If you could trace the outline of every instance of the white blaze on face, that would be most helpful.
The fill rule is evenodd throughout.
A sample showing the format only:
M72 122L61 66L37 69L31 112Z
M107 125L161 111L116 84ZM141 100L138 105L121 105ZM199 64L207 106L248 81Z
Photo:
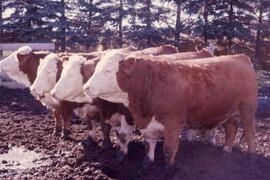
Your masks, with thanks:
M47 93L53 88L56 83L56 78L58 69L57 66L59 59L57 55L53 53L52 53L48 55L41 61L41 62L38 68L37 75L37 76L33 84L30 89L32 94L35 96L39 96L43 95Z
M60 79L58 81L55 86L51 91L51 94L56 98L60 100L66 100L76 102L87 102L92 101L86 97L83 92L83 78L81 72L81 66L86 60L84 57L76 55L70 57L68 61L63 64L63 68Z
M95 69L95 71L91 78L85 83L84 88L84 93L88 96L93 98L94 97L99 97L106 100L117 103L122 103L126 106L128 106L128 94L121 90L118 84L117 79L116 73L118 72L119 68L119 62L125 59L125 54L121 53L121 50L113 50L109 52L98 62L98 63Z
M19 63L17 58L17 54L26 55L31 53L32 51L31 47L25 46L18 49L18 50L14 52L10 55L1 61L0 62L0 71L4 72L5 73L12 79L28 87L30 86L30 82L27 75L20 71L19 67Z

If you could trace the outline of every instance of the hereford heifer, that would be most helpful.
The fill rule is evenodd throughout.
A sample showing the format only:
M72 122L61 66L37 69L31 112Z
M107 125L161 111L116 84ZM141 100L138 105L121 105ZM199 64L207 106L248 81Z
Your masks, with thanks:
M28 87L33 83L36 78L38 68L42 59L48 56L50 52L33 52L31 48L27 46L23 46L25 47L20 48L5 59L1 61L0 65L0 69L5 72L6 72L8 76L17 81L23 84ZM69 112L70 108L74 108L79 106L73 104L69 104L65 102L60 102L48 96L44 96L42 97L38 97L41 102L48 107L52 108L54 112L54 116L56 124L55 131L55 135L59 135L61 131L62 127L62 119L67 119L65 114L65 112ZM93 56L86 53L81 54L81 55L89 57L89 56ZM68 54L61 53L57 56L65 56ZM57 55L51 55L48 57L55 56ZM67 136L68 132L64 131ZM68 123L63 123L66 124Z
M107 53L97 65L93 75L84 86L85 93L91 97L100 97L116 103L123 103L130 111L134 119L134 123L148 141L153 152L157 140L164 135L164 143L163 148L167 167L173 165L179 144L179 135L186 124L189 128L204 128L206 129L213 128L223 123L225 127L226 139L224 150L231 151L237 130L234 116L239 114L243 123L249 151L254 152L255 150L253 137L255 133L254 116L256 110L257 96L257 85L255 72L248 57L244 55L240 55L216 57L196 60L178 61L153 61L155 57L136 58L132 57L125 58L125 55L114 50L113 52ZM154 152L150 158L154 161Z

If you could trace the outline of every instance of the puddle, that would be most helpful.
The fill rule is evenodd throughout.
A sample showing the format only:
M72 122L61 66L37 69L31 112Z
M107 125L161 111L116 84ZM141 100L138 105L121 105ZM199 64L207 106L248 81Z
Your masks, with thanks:
M42 154L31 151L28 150L23 147L13 147L7 152L9 153L1 154L0 155L0 169L30 169L36 167L42 166L44 165L48 165L48 162L42 161L41 158L43 157Z

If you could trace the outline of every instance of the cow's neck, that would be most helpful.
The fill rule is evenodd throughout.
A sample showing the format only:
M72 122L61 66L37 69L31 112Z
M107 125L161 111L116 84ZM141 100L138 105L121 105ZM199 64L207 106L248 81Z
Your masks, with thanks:
M58 59L57 66L57 71L56 78L56 82L60 79L63 68L63 62L59 60Z
M42 60L47 54L47 53L45 54L33 54L34 56L35 57L30 60L32 61L28 63L26 68L22 68L21 71L26 74L29 80L31 85L33 84L37 76L37 74L38 66L40 65L40 61L38 60Z

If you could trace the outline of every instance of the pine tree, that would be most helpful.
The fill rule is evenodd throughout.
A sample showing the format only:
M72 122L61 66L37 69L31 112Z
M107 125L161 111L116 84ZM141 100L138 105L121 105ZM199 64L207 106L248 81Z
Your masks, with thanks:
M254 11L253 14L255 16L256 20L255 26L254 28L256 32L255 41L255 59L256 59L258 64L263 65L263 58L268 55L265 54L266 48L266 44L265 40L268 35L269 38L270 32L269 18L270 12L269 14L270 8L270 1L266 0L258 0L253 2ZM268 19L268 23L267 21Z
M188 14L192 16L198 16L194 23L194 27L192 27L193 31L193 35L203 37L204 43L207 43L208 39L216 36L213 25L213 20L210 20L210 17L213 17L215 14L215 6L217 2L216 0L191 0L186 2L184 7L187 11Z

